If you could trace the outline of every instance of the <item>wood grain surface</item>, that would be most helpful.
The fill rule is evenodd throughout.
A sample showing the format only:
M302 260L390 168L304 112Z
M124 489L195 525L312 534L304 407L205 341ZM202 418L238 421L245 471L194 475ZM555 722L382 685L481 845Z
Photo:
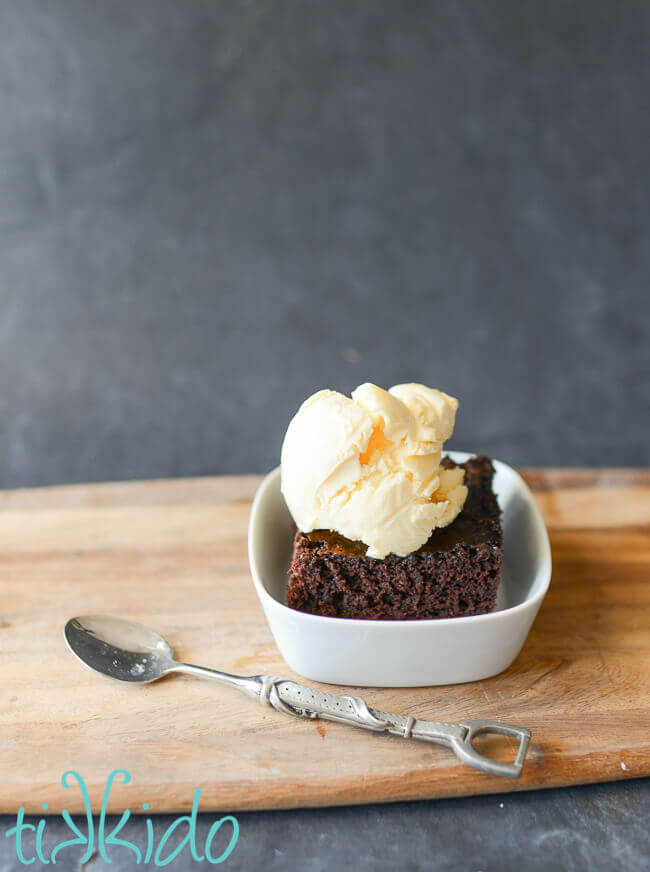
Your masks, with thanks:
M196 786L202 790L200 809L226 811L371 802L486 793L636 777L650 774L650 472L603 470L533 470L525 473L549 526L554 564L551 589L521 654L509 670L484 682L440 688L362 690L369 705L417 717L456 721L471 717L494 718L528 726L534 735L522 778L516 782L489 776L464 766L447 749L358 731L342 725L295 720L262 707L235 691L209 682L179 676L150 686L121 685L87 672L65 649L61 628L71 615L104 611L141 621L164 633L181 659L242 673L273 672L291 677L275 646L254 593L246 557L246 520L259 477L236 477L62 487L0 493L0 812L15 812L20 805L33 812L83 809L80 791L60 785L63 772L73 769L84 778L94 809L99 810L108 774L118 767L132 774L129 785L114 785L108 808L173 812L190 808ZM490 749L501 756L513 753L508 739Z

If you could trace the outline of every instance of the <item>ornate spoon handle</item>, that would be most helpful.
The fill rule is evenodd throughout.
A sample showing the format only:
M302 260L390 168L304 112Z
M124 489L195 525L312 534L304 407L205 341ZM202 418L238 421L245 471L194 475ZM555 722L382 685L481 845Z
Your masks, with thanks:
M409 739L416 739L444 745L451 748L461 760L478 769L495 775L516 778L520 775L531 735L525 728L488 720L470 720L457 724L421 720L370 708L361 697L338 696L302 686L291 680L285 680L271 675L255 676L260 686L259 694L261 702L290 715L311 719L320 718L341 722L376 732L386 732ZM519 748L514 762L510 764L498 761L478 753L471 743L475 736L486 733L498 733L519 739Z

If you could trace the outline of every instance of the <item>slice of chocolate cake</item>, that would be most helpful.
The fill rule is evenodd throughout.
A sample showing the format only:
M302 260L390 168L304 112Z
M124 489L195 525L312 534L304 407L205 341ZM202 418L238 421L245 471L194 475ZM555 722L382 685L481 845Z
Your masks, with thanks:
M502 563L502 533L499 507L492 489L493 467L489 457L476 457L463 464L468 494L462 511L450 525L435 529L427 542L411 554L402 557L392 554L382 559L367 557L365 544L347 539L332 531L316 530L307 534L296 532L287 588L287 604L294 609L318 615L352 618L396 620L457 617L491 612L495 605ZM446 458L442 463L449 468L453 463Z

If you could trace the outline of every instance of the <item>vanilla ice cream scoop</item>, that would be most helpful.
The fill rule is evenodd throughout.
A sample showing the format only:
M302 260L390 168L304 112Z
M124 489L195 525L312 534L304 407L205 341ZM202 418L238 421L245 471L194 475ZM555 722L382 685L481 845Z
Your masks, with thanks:
M428 540L434 528L446 526L454 520L462 508L467 495L462 468L445 469L440 467L442 443L453 433L457 400L442 392L417 384L398 385L387 391L366 382L352 393L351 398L331 390L318 391L304 402L290 423L282 446L281 465L282 494L298 528L305 533L319 528L335 531L349 539L366 543L368 557L382 558L391 553L403 556L416 550Z

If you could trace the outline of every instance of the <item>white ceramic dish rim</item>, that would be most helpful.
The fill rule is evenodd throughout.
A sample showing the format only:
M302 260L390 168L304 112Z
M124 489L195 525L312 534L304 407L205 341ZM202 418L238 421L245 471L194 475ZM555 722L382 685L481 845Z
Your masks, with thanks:
M259 575L254 554L253 531L259 506L266 492L280 475L280 466L276 467L265 476L257 489L251 508L248 529L248 557L254 583L260 599L273 607L285 610L293 615L300 615L301 620L322 625L340 625L343 620L347 625L365 628L372 626L386 628L396 632L411 624L422 628L448 626L470 626L477 623L499 620L500 616L530 609L531 605L540 606L550 586L552 563L550 544L547 530L539 509L530 489L516 470L502 461L491 459L494 466L508 472L519 480L521 492L529 506L536 527L537 539L543 551L535 574L535 578L529 590L533 590L539 577L544 579L541 588L532 596L528 596L519 604L485 614L460 617L407 620L366 619L325 616L296 611L271 595L267 590ZM477 454L454 450L442 452L444 456L448 456L456 462L463 462Z

